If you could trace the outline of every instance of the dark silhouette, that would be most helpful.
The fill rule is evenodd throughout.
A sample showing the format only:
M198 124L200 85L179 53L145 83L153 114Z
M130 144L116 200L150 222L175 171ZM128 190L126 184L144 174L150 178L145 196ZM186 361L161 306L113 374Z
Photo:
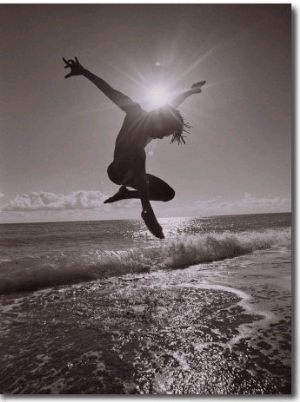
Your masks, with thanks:
M71 72L64 77L67 78L80 75L85 77L93 83L113 102L126 113L124 121L116 140L113 162L109 166L107 172L112 182L121 186L118 192L113 196L107 199L104 203L110 203L126 199L136 198L141 199L142 207L142 212L141 216L149 230L153 235L159 238L164 238L163 231L154 214L150 201L169 201L174 198L175 192L167 183L157 177L146 173L145 163L146 159L145 146L153 139L172 136L171 142L185 143L183 132L187 132L190 127L184 120L176 108L190 95L200 93L205 81L197 83L181 93L169 104L148 113L138 104L125 95L111 87L108 83L83 67L76 58L68 60L63 58L66 68L70 68ZM126 187L135 189L131 191Z

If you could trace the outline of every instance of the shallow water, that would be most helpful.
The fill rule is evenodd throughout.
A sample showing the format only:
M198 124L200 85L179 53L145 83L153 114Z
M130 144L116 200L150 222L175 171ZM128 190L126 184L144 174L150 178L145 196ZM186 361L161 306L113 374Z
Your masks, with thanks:
M75 283L131 273L150 272L161 269L185 268L191 265L221 260L251 253L257 250L265 250L278 244L285 246L291 244L290 214L275 214L274 216L266 215L202 218L178 218L162 220L166 239L162 241L151 236L140 221L69 222L65 223L15 225L2 225L0 253L0 294Z
M197 231L195 223L170 222L170 240L161 244L155 240L146 242L131 236L131 242L139 243L139 248L132 248L129 253L125 250L107 250L109 271L105 275L102 254L89 246L90 256L97 276L93 279L90 275L90 263L83 259L75 275L76 283L70 284L64 269L63 261L70 263L68 246L55 261L54 255L31 271L32 266L25 264L22 280L15 274L10 277L10 290L1 296L1 365L0 388L2 393L15 394L182 394L186 395L195 394L287 394L291 392L291 268L290 227L282 224L282 217L267 217L268 225L263 225L260 217L259 227L253 227L254 219L239 218L234 230L221 231L222 221L227 228L235 219L221 218L209 228ZM41 280L49 269L64 271L53 287L47 287ZM35 291L24 291L24 282L34 271L38 280L34 280ZM22 274L21 254L10 262L10 268L19 265L18 274ZM88 277L79 280L83 272L88 272ZM82 257L81 249L76 256L76 261ZM11 285L21 284L16 292ZM43 255L41 250L35 250L35 255Z

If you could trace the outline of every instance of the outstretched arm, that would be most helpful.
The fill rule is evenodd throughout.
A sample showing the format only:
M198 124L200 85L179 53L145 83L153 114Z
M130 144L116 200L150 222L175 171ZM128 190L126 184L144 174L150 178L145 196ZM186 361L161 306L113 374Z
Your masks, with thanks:
M71 60L62 59L66 63L65 68L69 68L72 70L64 77L69 79L69 77L81 75L85 77L93 83L113 102L126 113L128 112L130 107L136 104L132 100L132 99L120 92L111 87L108 83L99 77L92 73L81 65L76 56L74 60L70 59Z
M191 88L188 89L178 95L170 104L175 108L179 107L188 97L194 94L200 93L202 92L201 88L206 82L207 81L202 81L192 85Z

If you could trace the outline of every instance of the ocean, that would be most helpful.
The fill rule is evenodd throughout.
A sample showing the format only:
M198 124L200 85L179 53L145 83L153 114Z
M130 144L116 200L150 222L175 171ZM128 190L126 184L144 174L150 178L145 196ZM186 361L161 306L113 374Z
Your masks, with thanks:
M1 346L0 369L0 393L5 394L123 394L178 395L237 395L288 394L292 393L291 356L292 309L291 232L291 213L192 218L159 218L166 238L162 240L154 238L147 230L142 221L134 220L16 224L4 224L0 226L0 338Z

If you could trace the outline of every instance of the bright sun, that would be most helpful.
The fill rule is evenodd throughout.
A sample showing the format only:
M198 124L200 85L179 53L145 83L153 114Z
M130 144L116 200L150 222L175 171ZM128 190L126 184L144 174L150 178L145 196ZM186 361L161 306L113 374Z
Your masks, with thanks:
M162 86L156 86L149 89L149 93L148 98L151 104L151 107L155 108L160 107L171 101L171 94L169 93L167 88Z

